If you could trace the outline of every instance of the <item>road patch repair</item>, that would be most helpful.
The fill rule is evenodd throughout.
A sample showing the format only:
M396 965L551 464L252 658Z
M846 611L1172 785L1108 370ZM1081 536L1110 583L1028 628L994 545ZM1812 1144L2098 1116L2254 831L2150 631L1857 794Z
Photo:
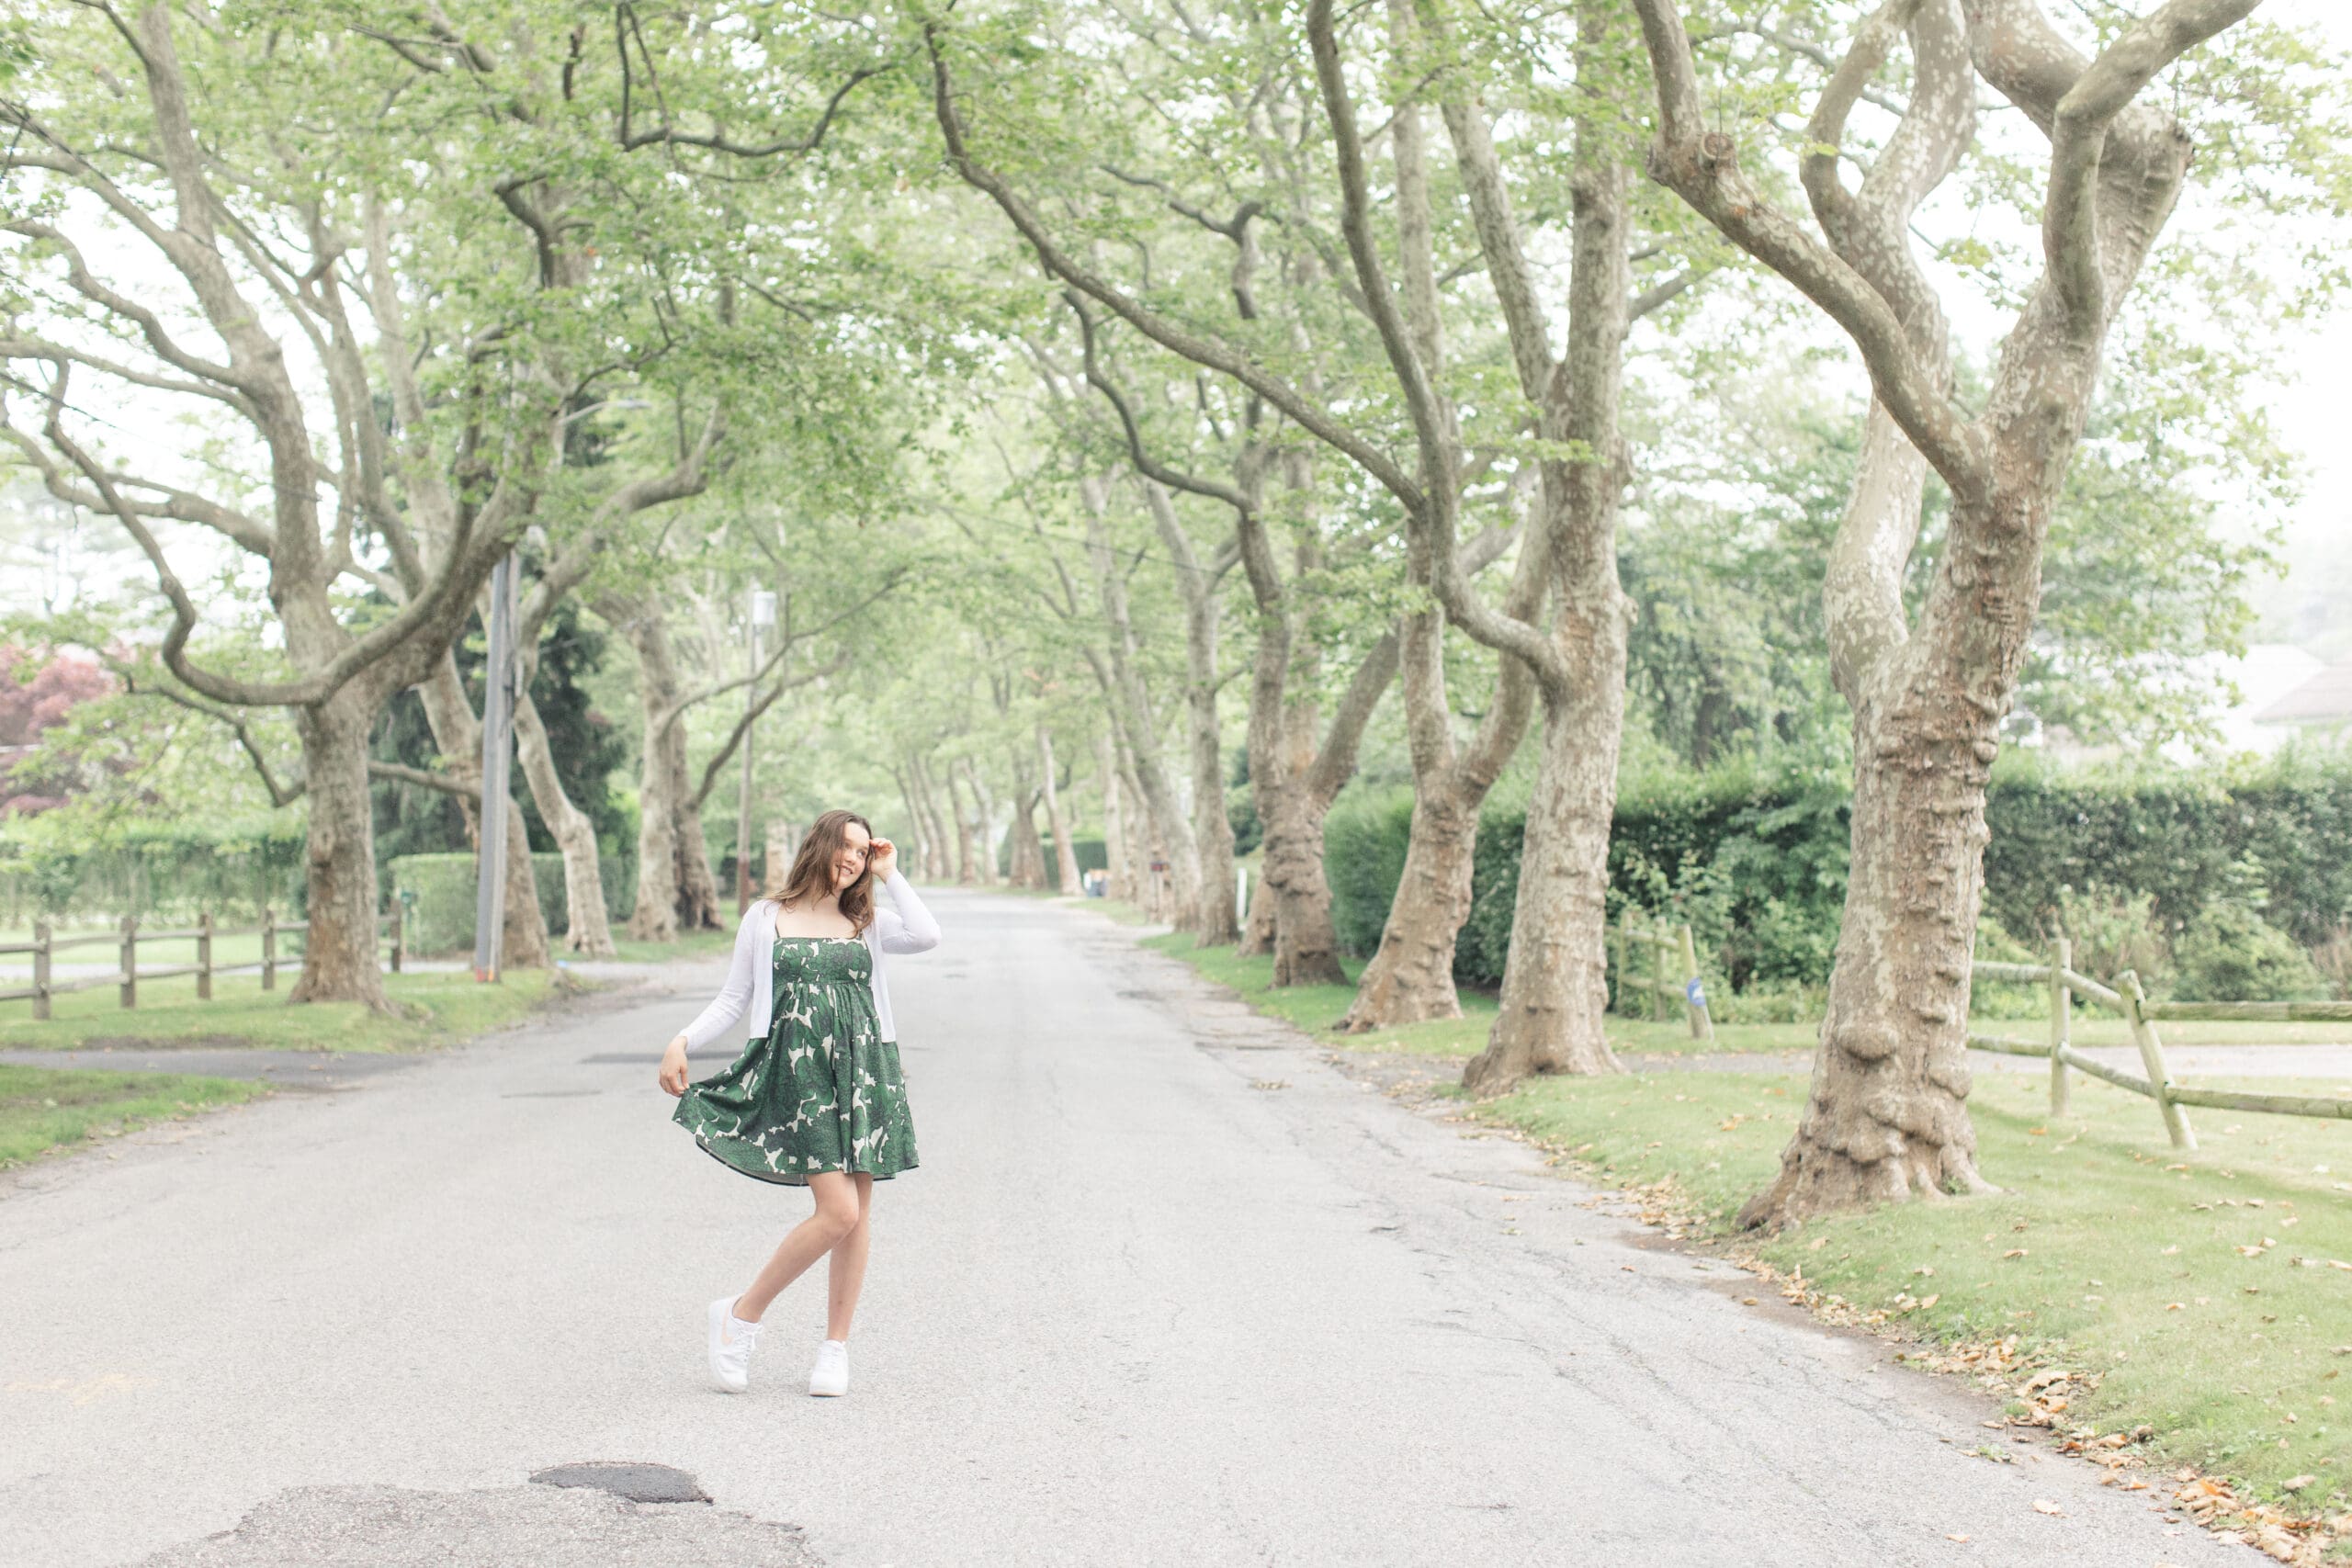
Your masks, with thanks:
M621 1461L597 1461L557 1466L534 1472L529 1479L536 1484L598 1490L627 1501L647 1504L709 1504L712 1500L689 1472L665 1465Z
M799 1528L719 1509L687 1472L650 1463L606 1462L562 1465L535 1472L525 1485L470 1491L432 1491L381 1485L305 1486L285 1490L248 1512L233 1529L168 1549L146 1558L140 1568L446 1568L452 1563L561 1563L566 1568L646 1568L651 1564L695 1563L699 1568L822 1568Z

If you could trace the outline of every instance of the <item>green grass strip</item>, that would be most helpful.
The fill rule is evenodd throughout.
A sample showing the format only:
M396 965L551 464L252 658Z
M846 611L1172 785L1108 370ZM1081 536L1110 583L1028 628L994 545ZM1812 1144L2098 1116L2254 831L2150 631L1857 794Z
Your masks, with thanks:
M0 1003L0 1049L65 1049L83 1046L203 1045L304 1050L395 1051L431 1048L507 1024L529 1013L550 996L555 981L550 971L510 971L497 985L478 984L469 974L439 972L384 976L394 1014L375 1013L356 1003L289 1004L287 998L296 976L282 971L277 990L264 992L254 976L216 977L212 1000L197 1000L193 976L141 983L138 1008L123 1010L110 987L56 997L52 1020L33 1021L30 1002Z
M135 1127L245 1101L269 1092L260 1082L166 1074L130 1074L0 1065L0 1169L23 1164L50 1152L130 1131Z

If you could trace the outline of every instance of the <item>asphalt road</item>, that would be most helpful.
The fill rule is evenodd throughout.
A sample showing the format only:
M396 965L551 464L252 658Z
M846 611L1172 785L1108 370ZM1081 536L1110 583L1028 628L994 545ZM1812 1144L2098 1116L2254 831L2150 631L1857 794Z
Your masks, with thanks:
M282 1097L36 1167L0 1197L0 1566L233 1568L281 1563L936 1565L1330 1564L2251 1564L2263 1559L2161 1521L2148 1499L2100 1487L2091 1468L2025 1448L2011 1465L1975 1458L1987 1406L1774 1301L1745 1307L1746 1277L1658 1246L1515 1144L1401 1108L1089 913L1023 900L940 893L945 946L892 969L923 1168L883 1187L849 1399L813 1401L801 1392L822 1318L813 1280L779 1302L744 1397L710 1391L701 1366L704 1303L741 1282L807 1199L741 1179L695 1150L652 1083L654 1053L718 977L715 964L660 972L678 994L611 997L337 1092ZM542 1468L594 1460L673 1465L715 1503L641 1506L527 1483Z

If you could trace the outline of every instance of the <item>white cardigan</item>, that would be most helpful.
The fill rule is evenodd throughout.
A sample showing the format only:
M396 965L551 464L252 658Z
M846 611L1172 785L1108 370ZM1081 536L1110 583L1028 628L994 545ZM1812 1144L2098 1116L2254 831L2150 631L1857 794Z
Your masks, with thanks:
M746 1038L765 1034L773 1021L773 946L775 940L775 903L763 897L752 903L740 925L729 972L721 991L684 1031L691 1052L716 1043L738 1019L746 1019L756 1026ZM877 905L863 937L872 955L871 983L883 1041L897 1040L885 976L884 953L914 954L936 948L941 939L940 928L901 873L894 870L885 884L892 906Z

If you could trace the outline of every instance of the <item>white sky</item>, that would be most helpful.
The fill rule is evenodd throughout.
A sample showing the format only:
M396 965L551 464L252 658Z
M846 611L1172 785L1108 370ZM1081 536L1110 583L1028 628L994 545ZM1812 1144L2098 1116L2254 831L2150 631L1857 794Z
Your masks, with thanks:
M2352 309L2340 308L2321 321L2307 340L2290 352L2282 368L2284 384L2272 410L2282 436L2308 465L2307 485L2296 521L2300 536L2310 539L2316 525L2339 532L2352 524ZM2259 19L2319 28L2336 42L2345 60L2352 62L2352 7L2343 0L2271 0L2256 14Z

